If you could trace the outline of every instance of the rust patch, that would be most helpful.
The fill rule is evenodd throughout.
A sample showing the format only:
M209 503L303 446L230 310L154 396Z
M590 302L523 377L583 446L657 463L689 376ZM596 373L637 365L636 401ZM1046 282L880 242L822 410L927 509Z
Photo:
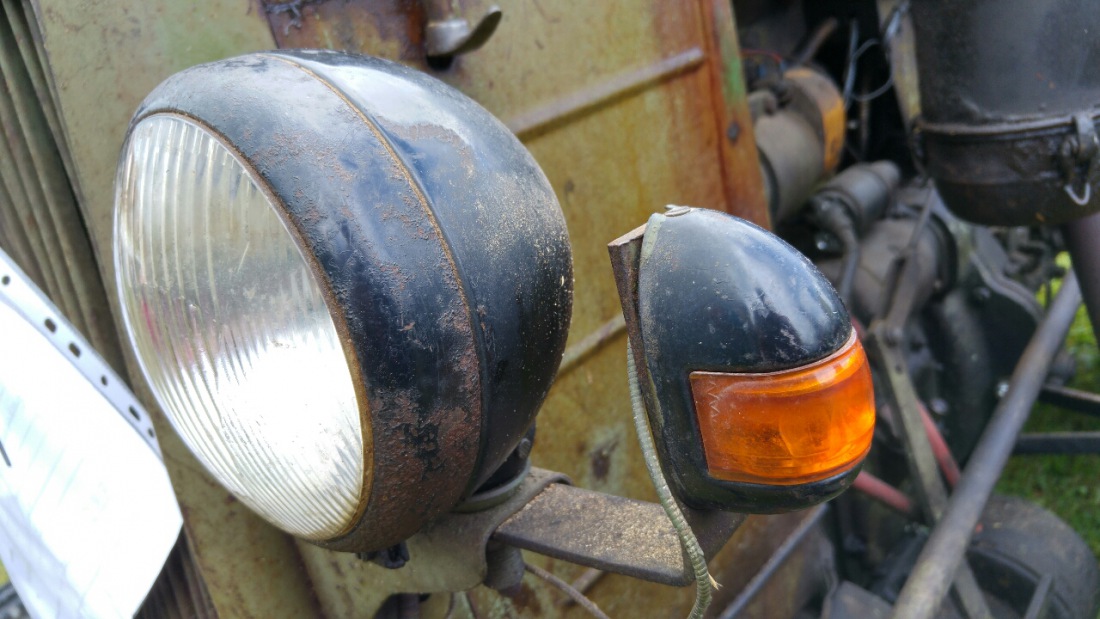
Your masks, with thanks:
M525 582L522 582L519 589L518 593L511 598L512 604L518 609L530 612L532 616L543 616L543 609L535 590Z
M278 48L284 49L305 48L331 49L372 54L414 65L422 69L427 68L423 36L427 18L422 2L415 0L375 0L355 2L346 1L334 2L323 0L292 0L288 2L265 1L265 15ZM291 5L297 5L296 12Z
M590 464L593 476L600 481L605 481L610 471L612 454L619 445L619 439L616 437L597 446L590 454Z

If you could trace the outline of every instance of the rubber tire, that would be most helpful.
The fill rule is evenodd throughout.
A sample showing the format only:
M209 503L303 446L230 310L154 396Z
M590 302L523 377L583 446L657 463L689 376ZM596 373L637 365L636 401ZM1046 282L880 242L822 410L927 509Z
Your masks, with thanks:
M1052 582L1047 616L1053 619L1091 619L1097 616L1100 588L1100 568L1088 544L1061 519L1038 505L1017 497L993 496L988 503L968 552L969 562L982 589L1005 602L1022 615L1035 588L1044 574L1051 574Z

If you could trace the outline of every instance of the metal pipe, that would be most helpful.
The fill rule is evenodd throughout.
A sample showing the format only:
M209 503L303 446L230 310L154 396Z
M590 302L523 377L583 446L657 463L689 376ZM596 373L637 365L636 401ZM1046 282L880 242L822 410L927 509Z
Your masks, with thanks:
M892 615L893 619L927 619L936 614L959 569L977 522L1015 444L1017 437L1029 414L1055 355L1061 347L1081 300L1080 288L1072 271L1064 279L1060 290L1017 365L1010 381L1008 391L999 403L976 448L939 522L932 532L899 596Z
M813 528L818 524L828 509L828 504L823 504L814 508L811 512L789 535L768 559L764 565L739 594L720 614L718 619L732 619L740 614L771 579Z
M1100 394L1065 387L1048 383L1040 393L1039 401L1074 412L1092 416L1100 417Z
M1097 241L1100 237L1100 212L1069 223L1062 227L1075 272L1079 278L1084 301L1087 308L1094 335L1100 333L1100 245ZM1100 342L1100 335L1096 338Z

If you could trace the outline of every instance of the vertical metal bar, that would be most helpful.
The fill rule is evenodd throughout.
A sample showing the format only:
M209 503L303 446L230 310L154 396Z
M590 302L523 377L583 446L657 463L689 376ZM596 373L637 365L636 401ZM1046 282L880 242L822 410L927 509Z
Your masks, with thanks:
M1080 282L1083 299L1087 308L1094 335L1100 328L1100 241L1100 212L1069 223L1062 227L1075 272ZM1100 335L1096 338L1100 342Z
M964 554L979 518L1013 448L1020 430L1027 419L1055 355L1060 348L1081 300L1080 289L1074 274L1070 273L1065 278L1059 292L1016 367L1011 379L1008 391L998 405L990 422L983 433L966 469L941 518L919 556L911 574L900 594L892 615L893 619L927 619L936 613L963 561Z

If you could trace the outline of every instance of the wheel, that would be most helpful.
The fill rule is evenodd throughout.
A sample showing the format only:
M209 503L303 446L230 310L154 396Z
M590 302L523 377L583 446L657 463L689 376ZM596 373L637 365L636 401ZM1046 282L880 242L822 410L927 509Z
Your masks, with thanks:
M1097 616L1100 587L1100 573L1096 558L1084 540L1061 519L1038 505L1016 497L992 496L986 508L968 553L969 562L981 587L990 594L1004 601L1016 612L1022 616L1042 575L1051 574L1052 582L1047 616L1053 619L1091 619Z

